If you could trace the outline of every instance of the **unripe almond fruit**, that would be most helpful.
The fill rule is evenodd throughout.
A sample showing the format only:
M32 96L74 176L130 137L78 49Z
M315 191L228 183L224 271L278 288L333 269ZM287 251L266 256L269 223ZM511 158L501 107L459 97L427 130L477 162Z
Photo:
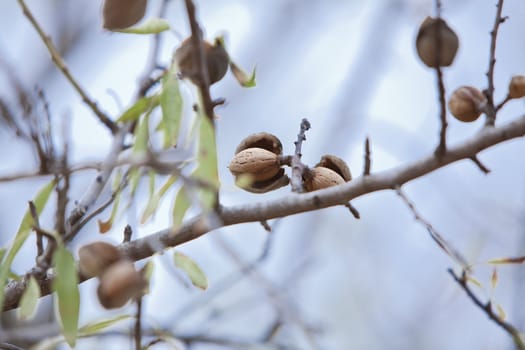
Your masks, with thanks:
M109 266L121 259L120 254L118 249L111 244L100 241L85 245L80 248L78 253L79 257L79 267L82 274L87 277L93 277L98 276L104 272Z
M418 55L425 65L429 67L446 66L450 66L455 58L459 45L459 38L443 19L438 18L426 17L419 29L416 40L416 47Z
M448 102L449 112L457 119L464 122L472 122L479 118L487 101L485 95L477 88L470 86L462 86L453 92Z
M102 306L108 309L123 307L130 299L140 297L143 293L147 283L145 279L141 273L135 269L133 262L126 260L122 260L110 266L100 277L100 283L97 290L97 295Z
M305 172L304 187L307 192L315 191L318 190L338 185L345 183L343 177L333 170L325 167L316 167L312 169L307 169Z
M508 94L509 98L517 99L525 96L525 76L521 75L516 75L518 76L513 76L509 84L508 90Z
M247 175L251 176L254 181L264 181L272 178L280 171L279 157L278 155L262 148L249 148L241 151L235 155L229 165L229 169L234 176Z

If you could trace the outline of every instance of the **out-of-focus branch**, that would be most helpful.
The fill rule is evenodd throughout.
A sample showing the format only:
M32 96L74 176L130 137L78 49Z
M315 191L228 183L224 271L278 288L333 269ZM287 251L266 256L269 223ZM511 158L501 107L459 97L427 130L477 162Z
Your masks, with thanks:
M89 97L87 93L80 85L70 72L62 57L54 45L49 35L47 35L23 0L17 0L24 14L35 29L48 50L54 63L63 74L77 92L82 98L83 102L88 106L102 123L114 134L117 132L118 128L116 124L103 112L99 108L94 100Z
M502 17L502 11L504 0L498 0L496 14L494 23L493 28L490 33L491 37L490 46L489 59L489 63L488 70L486 74L488 81L488 87L484 92L487 98L487 103L486 114L487 116L486 125L493 126L495 122L497 109L501 108L502 105L496 107L494 101L494 72L496 60L495 56L498 30L501 23L503 23L506 19L506 17Z
M525 344L523 340L520 335L520 331L511 324L505 321L498 316L494 311L492 307L492 303L490 301L483 303L474 293L470 288L467 283L467 276L464 270L461 276L456 275L452 269L447 269L450 274L466 293L473 302L477 306L493 321L508 333L512 338L516 346L516 349L525 350Z
M449 147L445 155L438 159L434 155L430 155L414 162L370 175L360 177L341 185L321 190L303 194L294 194L268 201L251 203L228 207L221 207L217 214L217 218L221 223L212 227L208 225L205 216L198 216L188 221L175 233L169 228L136 240L123 244L119 248L124 255L135 261L149 257L165 248L177 246L195 239L216 228L238 224L272 219L344 204L353 199L373 192L392 189L460 160L469 159L483 150L505 141L525 136L525 114L515 120L502 126L491 128L485 128L480 132L458 145ZM5 294L4 310L12 309L17 307L26 282L11 281L6 287ZM49 294L52 277L39 282L42 295Z

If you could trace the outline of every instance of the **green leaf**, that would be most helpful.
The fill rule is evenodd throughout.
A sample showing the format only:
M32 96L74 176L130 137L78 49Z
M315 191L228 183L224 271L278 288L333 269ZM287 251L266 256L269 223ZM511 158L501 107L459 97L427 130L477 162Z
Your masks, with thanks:
M149 120L150 115L148 112L141 120L139 124L135 130L135 141L133 147L133 154L144 154L148 151L149 131Z
M0 265L2 262L4 257L7 250L6 248L0 248Z
M151 95L153 96L143 97L139 99L120 116L117 120L117 122L126 122L133 121L137 120L140 116L148 110L156 107L159 103L159 95Z
M256 85L256 68L255 66L252 72L250 76L245 72L238 66L232 61L230 61L230 68L234 76L241 86L248 88L257 86Z
M176 64L172 64L171 68L164 77L162 83L162 90L160 96L160 103L162 111L162 120L158 127L164 131L164 140L163 147L166 148L176 145L179 132L182 112L183 102L180 92L178 79L176 75L178 68Z
M70 252L65 247L61 246L54 252L54 263L56 274L53 284L53 289L56 293L58 301L58 308L64 337L69 346L74 347L76 342L79 316L80 298L78 286L78 279L75 261Z
M207 289L208 285L207 277L197 264L193 260L187 256L180 252L176 251L174 254L174 260L175 266L183 270L187 275L190 279L193 285L203 290Z
M122 175L119 169L114 179L112 189L114 194L114 200L112 210L109 219L105 221L97 220L98 225L100 233L105 233L109 231L112 227L114 221L119 208L121 192L119 188L121 184L122 180Z
M186 212L190 208L191 204L190 200L184 188L181 188L178 192L174 202L172 214L172 231L175 232L180 226L182 222Z
M198 149L198 165L193 174L195 178L200 180L209 185L201 188L201 203L204 210L213 210L216 204L216 199L219 187L219 181L217 165L217 155L215 133L214 127L211 120L201 113L199 113L200 117L199 142ZM199 111L204 108L199 107Z
M162 18L149 18L142 24L138 26L134 27L130 27L123 29L117 29L111 30L115 32L134 34L156 34L171 29L168 21Z
M123 320L131 319L131 315L120 315L112 318L89 323L79 328L78 333L79 337L83 337L93 335L98 333L103 330L110 327Z
M133 198L135 194L138 187L139 182L141 178L141 173L139 168L134 168L132 169L131 169L129 174L130 188L130 194L131 198Z
M153 260L150 259L144 266L140 271L146 281L147 286L144 290L144 294L149 294L150 288L150 284L151 278L153 274L154 268L154 264Z
M34 223L29 209L27 209L15 237L11 247L0 267L0 286L5 286L4 285L10 272L11 265L16 255L28 237L31 231L31 229ZM55 185L55 181L53 180L40 189L33 201L38 214L40 215L44 208ZM0 309L1 311L4 301L4 288L0 287Z
M178 177L175 175L171 175L163 186L159 190L158 192L152 195L149 199L141 219L141 223L145 223L153 214L156 210L161 200L169 188L174 184Z
M39 299L41 295L39 286L37 282L33 276L31 276L28 281L25 289L20 301L19 309L18 310L20 319L23 320L31 319L35 313L37 304Z
M488 261L489 264L521 264L525 262L525 256L521 256L517 257L512 257L493 259Z

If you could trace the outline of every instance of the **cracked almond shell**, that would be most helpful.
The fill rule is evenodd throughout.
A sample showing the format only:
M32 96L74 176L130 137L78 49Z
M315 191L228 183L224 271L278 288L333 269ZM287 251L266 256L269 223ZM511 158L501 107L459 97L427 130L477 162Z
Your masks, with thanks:
M251 148L259 148L267 150L277 155L282 155L282 146L281 142L275 135L264 132L260 132L251 135L242 140L238 146L235 151L236 154L246 149Z
M452 115L457 119L463 122L472 122L478 119L482 112L482 110L485 106L487 101L485 95L477 88L470 86L462 86L453 92L448 102L448 108Z
M350 170L348 166L345 161L338 157L334 155L324 155L316 166L317 167L323 167L328 168L334 171L340 175L344 180L346 182L350 181L352 178Z
M307 174L304 178L304 187L307 192L315 191L326 188L343 184L346 182L343 177L333 170L325 167L317 167L310 169L306 172Z
M251 176L254 182L272 179L277 174L278 174L281 167L279 163L279 156L272 152L262 148L247 148L237 153L233 158L228 168L235 177L242 175L247 175Z
M438 66L450 66L453 62L459 46L459 40L456 34L443 19L438 18L426 17L420 26L416 39L416 48L419 57L426 66L434 68Z
M513 76L509 84L508 90L508 94L509 98L518 99L516 98L521 98L525 96L525 76L521 75L516 75L518 76Z
M87 277L93 277L98 276L104 272L109 266L119 261L121 257L118 249L114 245L101 241L100 241L85 245L80 248L78 253L79 257L79 267L82 274Z
M135 269L133 262L126 260L122 260L112 265L101 275L97 293L99 300L103 307L109 309L123 307L130 299L140 297L143 293L147 283L143 275Z

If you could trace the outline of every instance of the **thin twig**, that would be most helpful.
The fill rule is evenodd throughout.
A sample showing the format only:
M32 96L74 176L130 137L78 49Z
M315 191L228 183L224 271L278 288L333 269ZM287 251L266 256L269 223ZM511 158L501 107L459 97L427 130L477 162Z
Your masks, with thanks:
M449 242L446 241L441 234L438 233L435 229L417 210L413 202L409 200L405 193L404 193L400 187L396 187L396 192L410 210L414 216L414 219L422 224L427 230L432 239L436 242L441 249L457 263L464 269L468 271L469 265L466 260L459 251L452 247Z
M513 99L509 96L511 95L507 95L504 100L499 103L495 108L496 113L507 103Z
M358 210L349 202L345 204L345 207L348 208L351 213L356 219L360 219L360 214Z
M490 169L485 166L478 158L476 155L475 155L470 158L478 167L482 172L486 174L490 173Z
M489 59L489 63L488 70L486 74L488 81L488 87L484 92L487 98L487 104L486 113L487 117L486 124L488 126L493 126L495 123L497 107L495 107L494 100L494 72L496 60L496 47L498 30L501 23L503 23L506 19L506 17L502 17L502 11L504 0L498 0L496 14L494 23L493 28L490 33L491 37L490 46Z
M363 176L365 176L370 175L371 165L371 153L369 137L366 137L364 147L364 163Z
M260 223L265 230L266 231L269 233L273 232L272 231L272 229L267 220L261 220Z
M297 140L294 142L295 148L294 154L291 159L292 174L291 181L292 191L297 193L301 193L304 191L303 184L303 174L305 167L301 161L302 153L302 144L306 139L305 132L309 130L311 126L309 121L304 117L301 122L299 132L297 136Z
M494 312L491 302L483 303L474 293L470 288L467 283L468 280L466 272L464 270L461 277L456 275L452 269L448 269L448 271L453 278L461 287L465 291L468 296L474 303L477 306L494 322L498 325L506 332L511 336L518 350L525 350L525 344L522 338L521 339L520 331L511 324L507 322L500 318L498 314Z
M435 69L437 80L437 85L440 113L439 111L440 125L440 133L439 144L436 149L435 153L438 158L442 157L446 152L447 147L446 142L446 133L448 124L447 120L446 109L446 105L445 94L446 94L442 70L440 64L441 55L442 51L442 30L437 30L436 43L435 62L437 63ZM441 18L441 0L436 0L436 16L439 21Z
M123 243L126 243L131 241L132 231L131 225L127 224L124 229L123 236Z
M141 350L142 346L141 347L142 339L142 328L141 324L142 314L142 297L140 297L136 299L136 305L137 309L135 318L134 333L135 349L137 350Z
M23 12L37 32L43 42L51 55L53 61L57 67L63 74L82 98L83 102L88 106L102 123L114 134L117 132L118 128L116 124L103 112L98 107L96 102L90 98L70 72L63 59L54 45L49 35L46 34L29 9L26 5L24 0L17 0Z

